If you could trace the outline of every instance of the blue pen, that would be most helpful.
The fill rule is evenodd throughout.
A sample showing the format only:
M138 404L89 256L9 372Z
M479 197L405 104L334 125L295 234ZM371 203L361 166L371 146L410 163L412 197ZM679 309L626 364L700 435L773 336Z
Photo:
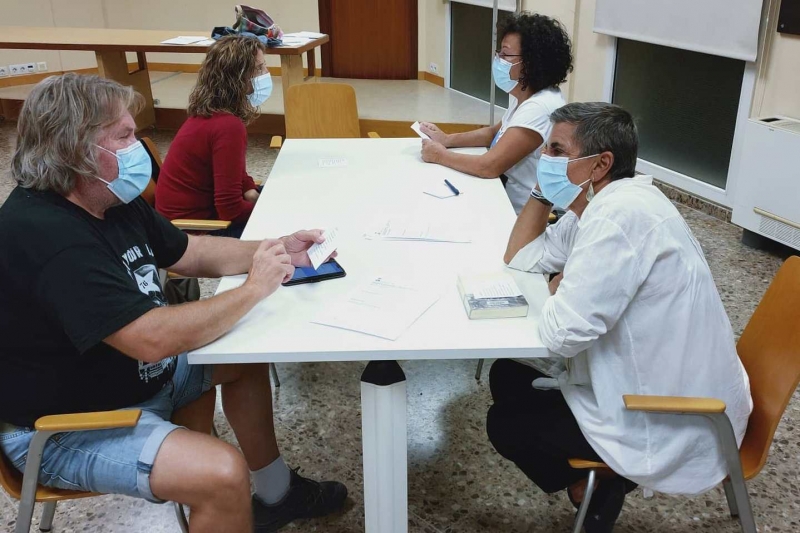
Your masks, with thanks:
M448 187L455 195L459 195L460 193L460 191L456 188L446 179L444 181L445 183Z

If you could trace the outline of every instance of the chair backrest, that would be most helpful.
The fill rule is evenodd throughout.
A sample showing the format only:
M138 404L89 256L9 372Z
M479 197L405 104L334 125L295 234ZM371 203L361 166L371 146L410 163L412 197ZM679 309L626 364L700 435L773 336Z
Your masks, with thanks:
M357 138L361 136L355 92L351 86L343 84L313 83L306 83L291 86L286 93L284 105L285 110L286 138Z
M146 189L141 195L151 207L155 207L155 198L156 184L162 165L162 161L158 149L153 141L147 137L142 137L140 140L142 143L152 162L152 172L151 179Z
M747 325L737 345L737 351L749 376L754 407L741 448L743 471L746 480L754 477L764 466L775 431L790 399L800 383L800 257L794 256L788 259L776 275Z

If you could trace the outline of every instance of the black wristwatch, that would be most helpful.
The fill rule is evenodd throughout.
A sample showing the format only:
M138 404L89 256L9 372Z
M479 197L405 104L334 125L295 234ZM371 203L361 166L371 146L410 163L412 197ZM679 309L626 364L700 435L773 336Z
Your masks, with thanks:
M543 196L541 192L535 188L531 190L530 197L534 199L547 206L553 206L554 204L548 200Z

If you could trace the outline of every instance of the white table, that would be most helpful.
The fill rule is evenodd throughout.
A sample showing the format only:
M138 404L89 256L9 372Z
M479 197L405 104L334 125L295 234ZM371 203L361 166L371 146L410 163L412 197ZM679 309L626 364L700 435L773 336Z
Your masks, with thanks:
M539 338L537 324L548 291L543 276L510 271L501 260L516 215L499 180L482 180L420 161L420 139L334 139L326 140L286 140L243 235L243 239L260 239L288 234L300 228L340 228L339 261L348 274L342 279L282 288L254 308L226 336L189 354L189 364L337 361L369 361L362 377L362 427L366 532L397 533L407 532L407 475L406 392L405 377L396 360L545 357L549 354ZM310 323L317 310L378 275L425 276L440 285L444 296L396 341ZM531 305L527 318L469 321L456 288L456 275L467 272L507 271L512 274ZM457 221L470 229L471 244L365 240L363 235L381 215L411 213ZM422 193L426 185L447 178L464 194L454 198L438 199ZM246 276L232 276L221 280L217 293L239 286ZM346 158L347 166L321 169L319 159Z

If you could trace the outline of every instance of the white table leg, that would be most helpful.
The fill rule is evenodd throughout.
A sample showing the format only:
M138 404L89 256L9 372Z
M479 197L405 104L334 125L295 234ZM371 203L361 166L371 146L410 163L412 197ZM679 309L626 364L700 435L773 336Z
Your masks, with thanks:
M396 361L373 361L368 364L361 378L363 457L364 473L364 494L366 533L406 533L408 528L407 469L407 396L405 375Z

